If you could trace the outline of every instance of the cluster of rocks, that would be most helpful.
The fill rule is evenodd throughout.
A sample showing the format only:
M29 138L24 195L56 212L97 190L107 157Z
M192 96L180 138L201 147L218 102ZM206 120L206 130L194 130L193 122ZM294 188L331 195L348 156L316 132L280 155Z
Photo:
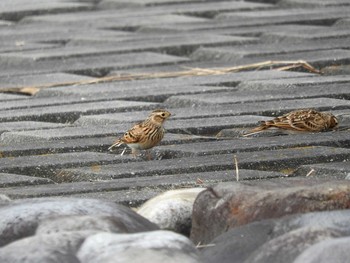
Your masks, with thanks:
M1 195L0 244L0 262L166 262L189 262L289 262L293 263L310 262L346 262L349 256L350 225L348 221L350 214L350 182L346 180L331 181L323 179L296 178L223 183L207 188L198 188L169 191L148 201L137 212L112 202L93 199L63 198L52 198L13 200Z

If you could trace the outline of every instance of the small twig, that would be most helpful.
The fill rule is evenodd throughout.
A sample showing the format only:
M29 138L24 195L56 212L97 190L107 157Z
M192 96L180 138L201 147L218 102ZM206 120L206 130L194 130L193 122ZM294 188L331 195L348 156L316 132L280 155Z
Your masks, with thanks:
M306 177L310 176L311 175L316 171L312 168L306 175Z
M128 147L125 147L120 155L123 156L127 148Z
M235 165L236 175L236 181L239 181L239 173L238 162L235 154L233 157Z
M199 242L196 246L196 248L200 248L211 247L216 246L216 244L207 244L201 245L201 242Z

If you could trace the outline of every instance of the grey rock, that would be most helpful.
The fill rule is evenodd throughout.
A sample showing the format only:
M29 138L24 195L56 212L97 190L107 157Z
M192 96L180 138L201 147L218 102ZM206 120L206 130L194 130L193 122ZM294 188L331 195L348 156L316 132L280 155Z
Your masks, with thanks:
M121 219L111 216L105 216L83 215L77 215L75 216L65 216L53 218L49 218L41 221L38 226L36 230L36 235L48 234L62 232L87 231L109 232L116 233L128 233L128 228Z
M45 199L29 199L10 202L7 206L0 207L0 210L3 215L0 221L0 247L19 239L33 235L34 235L39 223L43 220L56 217L67 216L73 216L82 215L114 217L121 222L120 224L124 225L128 232L131 233L142 231L148 231L157 229L156 225L143 218L131 210L123 206L110 202L92 199L57 198L49 198Z
M321 241L333 238L341 237L342 235L341 231L335 230L331 228L330 229L313 227L312 226L291 231L285 234L275 238L267 242L256 250L253 254L248 257L244 262L250 262L254 263L259 262L284 262L289 263L293 262L296 257L306 249L312 245Z
M306 256L301 257L299 262L313 262L308 260L314 257L322 260L322 253L315 253L313 248L325 243L327 244L333 240L340 240L339 236L347 236L349 232L349 225L347 221L349 210L331 211L317 212L287 216L280 219L266 220L261 221L234 228L216 238L208 243L201 251L201 257L204 262L232 262L233 260L237 262L250 262L255 259L259 262L265 262L274 259L274 262L291 262L301 254ZM336 259L336 254L343 255L341 253L328 253L329 257ZM326 239L330 240L321 242ZM331 238L338 237L335 239Z
M88 236L98 233L94 231L76 231L74 232L62 232L58 233L42 234L24 238L11 243L5 246L0 248L0 258L1 262L8 263L26 262L30 263L43 262L67 262L78 263L80 262L76 255L75 255L81 245Z
M310 262L311 263L323 263L330 262L339 263L346 262L349 257L349 237L344 237L342 238L336 238L323 241L315 244L306 250L295 259L294 263Z
M55 183L52 180L45 178L36 177L32 176L28 176L16 174L0 173L0 185L1 187L18 186L30 185L47 184L51 184Z
M137 211L138 213L152 222L158 225L160 229L167 230L171 230L188 236L190 232L192 216L192 210L194 201L198 194L206 188L191 188L189 189L181 189L169 191L163 193L149 200L140 207Z
M83 262L115 262L115 258L118 257L118 262L180 262L178 261L190 263L200 262L197 252L193 244L184 236L168 231L151 231L153 232L122 235L105 233L97 234L86 239L77 254L78 258Z
M195 242L203 242L207 243L217 236L223 233L229 229L255 221L273 218L279 218L289 214L341 209L349 209L347 198L350 198L346 194L350 185L346 180L317 180L306 177L284 180L278 179L251 183L243 182L239 184L227 183L221 183L200 193L197 198L194 204L191 234L191 239Z

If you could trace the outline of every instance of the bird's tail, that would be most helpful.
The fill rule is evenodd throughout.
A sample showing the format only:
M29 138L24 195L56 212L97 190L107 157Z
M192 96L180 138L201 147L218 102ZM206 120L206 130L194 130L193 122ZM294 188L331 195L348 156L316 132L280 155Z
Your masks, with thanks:
M110 152L112 148L121 146L123 143L121 140L118 140L108 148L108 149Z

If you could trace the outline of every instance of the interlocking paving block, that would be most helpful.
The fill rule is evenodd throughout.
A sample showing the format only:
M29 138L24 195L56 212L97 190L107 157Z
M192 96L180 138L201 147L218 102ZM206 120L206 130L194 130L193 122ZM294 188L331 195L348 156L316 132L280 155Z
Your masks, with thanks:
M8 96L13 100L2 101L0 105L0 110L21 109L36 108L61 105L61 106L77 104L84 104L89 102L102 103L109 101L114 101L124 99L142 101L160 102L164 100L172 94L192 94L219 91L226 91L231 89L228 87L207 87L195 86L186 91L187 87L183 89L179 89L178 92L169 90L162 91L161 89L155 89L160 92L152 97L151 96L152 92L146 89L139 96L135 94L135 92L128 89L121 89L120 92L106 92L90 95L85 93L80 96L77 94L71 94L56 96L45 97L37 96L33 97L23 96L13 96L15 97ZM77 87L75 84L70 87L73 89ZM95 85L97 90L99 85ZM0 100L2 95L0 92ZM4 95L4 99L8 98ZM156 108L156 104L153 104Z
M0 134L9 131L15 131L34 130L40 129L57 128L64 127L67 125L55 123L40 122L32 121L24 121L22 122L0 122Z
M2 103L5 102L13 100L23 100L28 98L27 96L23 95L12 94L0 93L0 100Z
M2 173L0 173L0 187L4 187L19 186L22 188L24 186L32 185L47 184L51 184L55 183L51 180L47 178L34 177L16 174Z
M316 67L322 67L332 65L336 65L341 63L348 64L350 60L350 51L346 50L338 49L333 49L329 50L318 50L294 52L289 52L285 54L280 54L264 55L253 57L244 58L239 60L234 57L231 58L233 62L237 65L242 65L255 63L259 63L263 61L295 61L301 58L306 61L307 61ZM228 62L230 58L223 57L222 60Z
M127 54L95 55L94 56L74 57L58 59L40 59L36 61L36 57L26 56L26 52L21 53L17 52L15 53L4 53L0 54L0 58L3 63L6 63L6 69L0 75L17 74L28 74L28 70L27 67L30 67L32 73L53 73L62 71L72 73L78 72L87 75L100 75L99 71L107 71L112 69L127 68L138 66L158 65L184 62L188 60L187 58L162 54L151 52L144 52Z
M128 39L128 45L125 45L125 41L121 42L119 38L109 38L105 39L97 38L92 35L81 37L75 37L66 48L60 48L53 50L46 56L50 55L51 58L62 56L69 57L69 56L88 55L110 53L122 53L146 51L151 51L160 52L182 56L186 56L201 46L227 45L225 44L234 45L257 42L257 39L252 37L230 36L225 36L212 33L213 34L198 34L194 33L192 34L179 34L165 35L161 37L161 41L158 39L160 38L159 34L150 34L149 38L143 37L141 38L137 37ZM31 52L31 55L38 57L38 52ZM92 46L98 45L98 49L91 47ZM46 54L39 54L44 56Z
M342 179L350 179L350 161L345 161L347 162L335 162L319 164L305 165L302 166L293 173L292 176L305 176L307 175L311 177L317 177L333 179L335 178Z
M344 19L340 19L333 25L336 27L341 28L345 28L345 29L349 28L350 22L350 18L342 18Z
M78 24L82 28L87 27L89 20L98 18L99 19L94 21L94 26L103 28L112 27L115 29L120 29L140 27L148 25L167 24L176 24L180 25L183 23L206 21L208 19L187 16L183 15L169 14L160 14L150 15L143 13L143 15L126 16L116 17L116 14L112 12L103 16L96 16L96 12L90 17L84 14L80 15L77 12L72 15L67 15L60 14L37 16L28 16L21 21L24 22L29 23L35 22L52 23L69 26L73 25L77 26Z
M267 4L255 3L236 1L222 1L218 2L214 2L196 3L197 2L183 4L179 3L175 5L159 6L152 7L152 13L157 11L166 13L167 12L175 14L182 14L198 16L211 18L221 12L234 11L258 10L265 9L274 8L274 5ZM119 6L121 2L113 1L108 1L106 0L101 2L98 6L108 6L108 8L115 8ZM115 6L112 5L115 4Z
M219 14L215 19L221 20L228 21L237 27L241 26L264 25L292 23L296 23L303 24L313 22L322 25L330 25L336 20L341 18L346 17L350 9L348 6L342 6L340 7L332 7L304 9L298 8L294 8L270 10L263 10L255 12L227 12Z
M260 138L252 138L254 137L247 138L243 137L235 139L209 142L191 143L180 145L168 145L159 147L159 151L166 151L170 155L174 157L194 156L198 156L234 153L239 153L249 151L276 150L274 149L312 146L329 146L336 147L340 145L343 147L350 147L350 135L348 131L342 131L340 132L308 133L303 133L286 136L280 136Z
M19 40L11 41L6 40L0 47L0 51L1 53L5 52L22 51L39 49L43 49L57 47L61 45L59 44L54 44L34 43L29 43L23 40ZM3 34L2 36L1 27L0 29L0 39L4 38Z
M323 74L328 75L345 75L350 73L350 65L331 65L333 66L325 67L322 70Z
M98 101L103 100L100 98L95 99L97 100L92 99L94 98L88 99L85 97L75 95L59 96L47 98L48 97L42 98L34 96L30 97L21 95L22 96L16 96L15 98L19 97L20 98L25 98L21 100L14 100L2 101L0 105L0 110L8 110L13 109L30 108L48 106L63 105L67 104L82 103L90 101ZM0 94L0 99L1 97L1 92ZM113 100L113 98L110 99Z
M96 114L99 113L114 112L130 110L130 111L139 109L153 109L157 107L156 103L143 102L129 101L115 100L113 101L90 102L84 103L79 103L64 105L64 107L60 105L54 106L50 106L38 107L26 109L22 109L4 110L0 111L0 121L11 121L32 120L37 121L60 122L66 123L67 122L72 122L79 118L82 115Z
M8 26L13 25L13 23L9 21L4 20L0 20L0 26L6 26L4 27Z
M61 140L56 140L54 134L52 139L42 140L31 140L32 138L22 140L22 138L8 142L4 141L4 140L0 142L0 157L13 157L29 155L38 155L58 153L71 152L92 151L106 153L108 152L108 148L117 138L117 136L91 137L87 137L70 139L64 138ZM176 134L172 134L167 132L159 145L182 144L196 142L216 140L216 138L203 136ZM124 150L124 147L113 148L113 153L118 154ZM154 151L157 152L159 148L155 146Z
M350 91L348 85L341 84L339 85L334 85L310 87L290 87L287 89L282 89L264 90L258 91L254 90L234 91L217 93L207 94L186 95L174 96L171 97L165 102L170 105L180 105L184 106L199 105L210 105L240 103L259 101L269 101L285 99L298 99L318 97L336 97L340 98L349 97ZM329 100L336 105L350 106L350 101L333 99Z
M204 4L199 0L160 0L140 0L123 1L117 0L102 0L98 5L98 7L103 8L113 8L141 6L152 6L152 10L156 9L165 12L175 12L173 13L183 12L187 6L189 11L195 12L197 8L198 12L201 12L213 10L217 12L221 11L230 10L242 10L259 8L266 7L272 7L272 5L264 4L246 3L234 0L235 1L226 1L215 3L207 2Z
M271 25L238 27L231 27L227 26L223 27L218 26L217 28L201 28L198 30L199 32L203 31L203 33L211 33L227 35L243 36L252 37L259 37L267 32L284 32L288 31L293 32L316 29L324 28L326 30L330 28L326 26L323 27L314 25L296 24L280 24L278 25ZM252 45L247 45L247 51L255 46ZM187 30L190 32L194 31L194 32L198 31L195 28ZM259 43L259 42L254 45L263 45L262 48L264 43ZM240 49L240 46L235 46L234 48ZM281 48L280 44L275 46L280 48ZM293 48L291 44L288 48Z
M116 7L126 7L145 6L164 5L174 4L187 3L191 3L200 2L203 0L102 0L100 4L98 5L110 5Z
M166 126L167 130L174 132L188 134L195 134L208 135L215 134L219 131L224 128L233 127L246 127L253 126L257 122L266 118L261 116L247 115L243 116L238 116L216 117L202 118L178 120L168 120Z
M105 164L118 163L129 161L136 161L137 159L126 156L92 152L80 152L74 153L67 153L53 154L30 156L26 156L14 158L0 158L0 172L9 173L13 173L50 178L59 169L73 167L85 166L89 165L90 169L95 170L100 170L99 165ZM61 175L57 175L59 179Z
M292 7L299 7L303 8L308 7L331 6L335 6L339 5L340 6L349 5L349 1L345 0L325 0L321 1L315 0L308 1L300 0L282 0L278 2L278 5L285 7L285 6Z
M101 199L111 201L130 207L138 207L148 200L164 192L164 189L156 188L143 188L139 190L123 190L113 191L93 192L74 194L70 194L69 197L96 199ZM20 195L19 198L23 198Z
M18 44L19 46L24 45L24 46L29 45L39 44L43 47L47 48L49 46L44 46L43 42L48 43L55 46L65 46L63 44L70 40L81 37L86 37L92 35L96 38L107 38L120 39L120 41L128 36L133 35L133 33L114 30L107 30L91 28L73 27L61 26L56 24L53 28L52 24L44 23L32 23L28 24L20 23L12 27L0 28L0 40L6 43L12 43L12 45ZM17 52L21 49L16 49ZM75 12L74 15L78 15Z
M185 85L176 87L170 86L155 87L149 86L140 86L136 85L132 88L128 87L123 88L118 86L115 82L108 85L104 84L94 84L87 86L71 86L70 89L65 87L60 88L42 90L37 94L37 98L32 100L27 104L36 105L46 105L57 102L59 104L64 104L68 101L74 102L75 101L95 101L123 99L138 101L158 102L162 102L173 95L196 94L218 92L232 90L232 87L216 86L205 86ZM0 105L0 109L3 107L8 107L12 105L18 106L16 105L18 104L10 103ZM96 92L86 92L84 88L91 90L92 86ZM101 89L105 91L108 86L110 91L101 92ZM61 96L57 97L51 96L56 93ZM50 95L50 100L45 96ZM120 87L117 91L115 87Z
M167 78L153 78L144 80L124 81L113 82L104 84L75 86L73 89L71 86L46 89L41 90L37 95L37 97L41 97L54 96L66 94L66 95L75 94L83 96L93 96L97 93L116 92L130 90L141 90L140 94L146 89L153 89L154 91L162 89L169 90L183 90L183 86L191 88L194 85L208 86L210 87L214 86L235 87L242 81L259 80L266 80L277 79L294 78L296 82L299 77L304 81L309 77L314 77L314 74L281 71L261 70L262 71L246 72L218 75L198 76ZM213 66L208 65L203 68L212 68ZM184 71L184 68L179 67L179 71ZM204 86L203 90L208 90Z
M274 32L266 33L261 37L261 41L272 42L277 42L275 41L284 42L293 42L293 43L301 41L307 39L305 40L310 40L329 39L349 37L350 35L350 30L342 29L341 29L334 27L333 30L326 30L322 29L314 30L316 29L310 30L306 30L299 32Z
M350 38L341 38L336 41L330 41L327 39L319 39L316 41L307 41L307 39L303 39L300 43L294 43L276 44L277 40L273 40L269 43L261 43L241 46L239 45L233 47L231 46L209 47L201 47L193 52L189 57L193 60L201 61L210 60L220 60L231 61L235 59L265 55L282 54L291 53L299 51L311 51L318 50L335 49L344 48L348 47L348 45ZM275 34L286 34L286 32L274 30L269 33L278 32ZM287 30L288 34L291 31ZM255 31L258 30L254 27ZM302 28L301 31L305 31ZM267 39L264 40L267 42ZM274 43L272 41L276 42Z
M237 86L237 89L242 90L252 90L259 91L263 90L280 89L286 89L292 88L295 86L304 86L305 89L307 85L309 87L316 86L323 85L321 86L337 84L343 84L345 87L350 81L350 75L338 75L336 76L316 76L309 78L310 77L304 78L297 78L279 79L261 80L257 81L253 80L243 81Z
M72 74L62 73L56 73L52 74L45 74L31 75L15 76L17 77L9 76L4 76L0 77L0 87L14 87L39 86L44 84L49 85L47 84L60 83L67 83L77 81L87 81L93 79L93 78L85 76L80 76Z
M105 125L107 124L102 125L75 127L66 127L57 129L35 130L30 131L8 132L1 134L2 141L7 143L12 142L23 142L32 141L65 139L72 138L95 137L117 135L121 135L134 124L128 123L121 123L123 124ZM165 127L168 132L173 132L194 135L199 135L197 134L206 135L216 133L222 129L236 127L247 127L252 126L261 120L265 119L266 117L245 115L246 116L234 116L210 118L181 120L172 121L170 120L166 123Z
M0 18L10 20L14 20L16 21L27 15L32 15L37 14L48 13L80 11L91 9L91 4L87 3L77 3L65 1L54 0L50 1L50 0L43 1L30 3L25 0L3 0L1 4Z
M52 185L47 185L27 187L24 189L14 187L5 189L2 189L4 194L8 195L11 198L38 197L64 195L72 195L93 193L94 195L105 194L105 192L118 191L122 191L121 193L125 194L126 190L130 191L135 190L139 190L139 193L133 198L141 199L144 194L141 190L153 190L159 192L159 188L164 191L170 189L185 187L207 186L224 181L236 181L236 176L234 170L224 170L222 171L218 171L184 174L171 174L164 176L138 177L124 178L116 180L100 181L63 183ZM239 174L240 176L240 180L263 179L280 177L284 177L284 175L278 172L271 172L241 169ZM118 196L117 202L126 202L126 197Z
M104 165L100 166L98 171L91 171L91 168L66 169L61 172L66 180L103 180L139 176L149 176L181 173L185 173L203 172L225 170L230 169L235 170L234 165L233 154L223 154L219 155L212 155L189 158L187 157L175 159L170 159L158 161L137 162L131 163L124 163L116 165ZM278 171L288 169L294 169L301 165L313 163L340 161L348 160L350 157L350 149L318 146L309 146L287 149L270 150L253 152L243 152L236 154L238 161L238 165L240 169L248 169L271 170Z
M299 108L314 108L318 110L325 111L340 109L344 109L340 114L349 112L348 111L349 106L346 100L342 100L329 98L325 98L295 99L255 102L216 105L206 105L203 107L187 107L196 104L196 101L189 102L185 99L176 100L176 97L170 99L166 101L167 109L173 114L169 120L186 119L193 119L209 117L220 117L238 115L258 115L277 116ZM125 122L134 123L142 121L149 113L149 111L136 111L131 114L128 112L112 113L86 116L82 116L74 123L77 125L87 126L94 125L120 124ZM175 106L180 108L172 108ZM167 123L165 125L167 128Z
M31 131L9 132L2 133L0 137L3 143L20 142L32 142L46 140L59 140L76 138L97 137L110 136L118 134L123 134L126 130L130 128L130 124L126 123L124 124L104 126L95 126L73 127L68 127L57 129L35 130Z

